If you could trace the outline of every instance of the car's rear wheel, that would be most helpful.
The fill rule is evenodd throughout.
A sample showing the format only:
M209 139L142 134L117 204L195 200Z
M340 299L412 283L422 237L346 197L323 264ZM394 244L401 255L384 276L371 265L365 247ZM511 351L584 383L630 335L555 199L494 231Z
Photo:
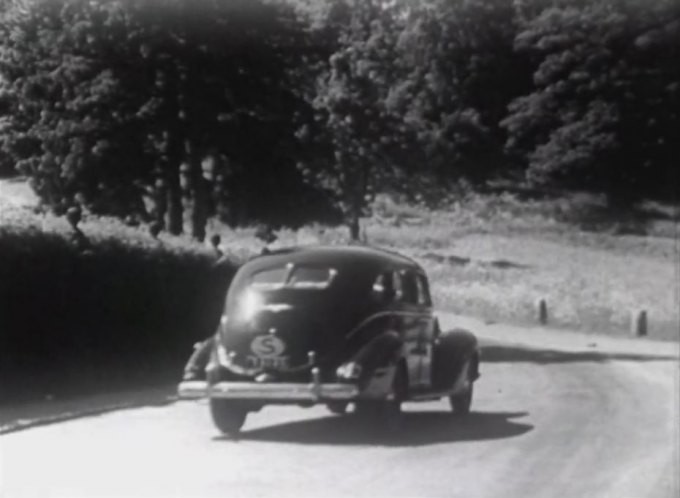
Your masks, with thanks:
M454 413L460 415L464 415L470 412L473 394L473 385L474 384L470 383L468 388L463 392L449 397L451 407Z
M462 415L468 414L470 411L473 397L474 387L473 383L475 379L475 374L477 370L477 359L473 358L467 368L468 384L465 390L449 397L449 399L452 410L455 414Z
M389 430L396 430L401 424L402 417L401 404L405 400L407 392L407 382L406 371L401 364L396 370L390 391L384 400L364 400L356 402L355 413L360 417L378 422Z
M230 435L238 433L245 422L246 418L248 414L248 410L244 407L234 403L233 401L220 399L210 399L210 410L213 421L216 427L225 435Z
M327 407L330 412L337 415L344 415L347 411L348 406L348 402L344 401L331 401L327 403Z

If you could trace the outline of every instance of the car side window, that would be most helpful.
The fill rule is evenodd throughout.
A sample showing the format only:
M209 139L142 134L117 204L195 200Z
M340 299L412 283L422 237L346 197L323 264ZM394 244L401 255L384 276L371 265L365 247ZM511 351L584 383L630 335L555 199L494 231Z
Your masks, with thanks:
M394 284L393 281L392 274L388 273L385 273L378 275L372 287L372 293L376 300L386 303L392 302L395 298Z
M403 290L403 294L402 301L412 304L418 304L418 289L415 276L412 272L406 271L401 273Z
M391 273L391 277L393 285L394 295L394 301L402 301L404 297L403 283L402 278L400 273L395 271Z
M416 281L418 294L418 304L425 306L430 306L432 305L430 292L427 280L423 275L418 274L416 277Z

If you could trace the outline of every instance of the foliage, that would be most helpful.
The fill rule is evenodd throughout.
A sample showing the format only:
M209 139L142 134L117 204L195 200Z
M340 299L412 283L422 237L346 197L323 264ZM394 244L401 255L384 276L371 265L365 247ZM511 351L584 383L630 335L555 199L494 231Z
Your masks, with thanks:
M276 225L300 225L319 212L328 221L340 211L354 238L359 237L359 218L368 214L371 200L379 191L397 191L434 205L453 182L464 181L479 186L498 177L527 178L530 182L606 193L615 204L631 203L641 196L670 197L676 194L678 143L673 134L678 127L680 7L672 0L547 1L543 0L435 0L382 2L378 0L134 0L10 0L0 5L0 175L16 169L29 175L44 204L61 214L77 205L87 210L150 223L177 235L186 228L201 241L211 216L235 225L257 220Z
M395 183L399 165L394 154L401 150L401 120L388 108L387 101L395 72L396 38L398 33L397 8L375 0L330 0L320 16L317 11L312 34L325 49L320 54L321 58L314 71L308 74L307 100L311 106L311 115L301 127L298 135L310 149L301 158L299 166L311 183L320 185L334 194L335 201L342 211L354 240L359 238L359 218L366 215L371 201L377 190Z
M3 152L16 160L18 169L32 176L36 190L47 204L61 212L74 203L102 213L152 215L173 234L183 231L182 211L186 211L193 235L203 240L207 216L216 212L237 222L245 216L265 216L250 199L262 195L291 206L288 198L277 193L282 178L289 196L303 188L294 168L291 155L294 140L290 119L296 100L286 82L286 67L296 56L298 30L284 6L258 2L189 2L185 0L122 2L71 0L39 0L26 9L13 9L4 15L1 72L7 97L4 115L10 131L4 134ZM150 213L143 200L153 203Z
M390 95L390 101L405 117L405 121L416 130L421 151L421 163L428 164L427 169L441 178L466 178L479 183L498 173L503 166L502 149L505 136L498 124L510 100L526 88L528 80L523 56L513 51L513 40L516 30L514 3L510 0L465 0L457 2L442 0L425 0L408 11L408 20L399 38L399 53L405 73Z
M6 88L6 121L12 132L3 134L3 150L16 159L16 168L31 176L34 189L47 204L63 213L68 205L80 203L95 209L107 210L107 204L126 205L126 212L140 211L139 195L135 195L135 180L150 175L148 165L153 162L143 149L143 122L135 113L145 102L144 83L145 73L130 63L130 47L120 43L127 35L124 17L117 4L107 6L85 2L39 2L29 8L9 12L2 24L4 44L1 70Z
M553 182L573 188L584 188L606 192L615 203L626 203L654 193L673 194L667 187L673 179L674 159L680 151L674 132L680 124L678 110L680 71L677 60L680 37L680 8L676 2L660 0L650 4L623 0L589 3L568 2L564 5L548 6L525 21L515 40L516 50L531 54L535 61L533 91L513 101L503 124L509 133L508 146L528 160L528 178L537 183Z
M65 222L50 215L38 216L19 211L10 217L3 216L0 226L0 348L3 353L0 376L3 380L0 399L9 394L34 394L44 387L38 383L30 390L17 379L28 378L74 387L82 385L81 375L106 377L124 370L126 375L143 374L142 380L169 367L177 375L195 342L211 334L215 329L227 287L239 261L230 255L218 263L214 253L191 243L165 238L161 241L111 219L84 222L83 228L88 240L85 249L77 244Z

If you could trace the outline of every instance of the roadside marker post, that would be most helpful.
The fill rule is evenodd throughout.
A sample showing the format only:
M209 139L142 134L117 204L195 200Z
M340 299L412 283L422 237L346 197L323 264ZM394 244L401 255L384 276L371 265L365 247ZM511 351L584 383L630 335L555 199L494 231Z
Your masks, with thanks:
M537 304L538 308L538 319L540 324L545 326L548 322L548 317L547 304L545 299L540 299Z
M646 310L642 309L633 311L631 315L631 332L633 336L640 337L647 336L648 332L648 315Z

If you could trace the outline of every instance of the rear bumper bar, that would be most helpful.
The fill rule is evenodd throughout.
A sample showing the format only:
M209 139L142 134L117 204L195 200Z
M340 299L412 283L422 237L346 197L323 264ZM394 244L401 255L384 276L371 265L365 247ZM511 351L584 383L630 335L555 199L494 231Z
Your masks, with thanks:
M184 381L178 385L178 397L185 399L214 398L240 400L248 400L308 402L339 400L351 400L357 398L360 390L352 384L330 383L268 383L246 382L220 382L216 384L210 385L205 381Z

